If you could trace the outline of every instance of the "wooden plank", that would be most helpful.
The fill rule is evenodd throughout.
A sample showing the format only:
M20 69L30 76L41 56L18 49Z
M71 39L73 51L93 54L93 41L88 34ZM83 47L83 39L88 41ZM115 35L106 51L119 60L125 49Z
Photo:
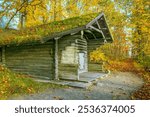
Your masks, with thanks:
M87 47L87 44L85 43L76 43L75 47L76 46L81 45L82 47L82 45Z
M20 60L25 59L23 60L27 59L28 60L33 60L31 59L36 60L36 59L43 60L48 60L53 59L53 55L45 54L44 53L42 57L42 52L39 57L38 54L34 54L30 53L32 54L28 53L30 54L19 54L21 55L17 54L13 54L11 57L11 54L6 55L6 59L9 60L13 59L17 60L15 59Z
M59 64L60 67L73 67L77 68L78 66L78 64Z
M18 69L20 68L16 69L18 68L13 68L13 70L25 72L29 72L33 74L33 73L46 74L51 74L52 73L53 75L53 70L47 69L32 69L22 68Z
M33 69L52 69L52 65L42 66L37 66L39 65L33 66L35 65L28 65L30 64L26 65L21 65L23 66L19 65L15 64L16 65L7 65L8 67L15 68L20 68Z
M86 40L80 39L78 39L77 38L76 43L87 43Z
M22 72L22 74L28 75L35 78L42 79L43 79L47 80L45 79L50 80L51 79L52 80L54 75L51 75L47 74L49 75L37 74L33 74L29 72L17 71L14 72L18 73Z
M51 57L52 56L42 57L35 56L29 57L31 56L27 57L28 56L24 57L23 56L19 57L19 56L14 57L16 56L9 57L11 56L6 56L6 60L10 60L6 62L8 62L12 60L16 61L14 60L19 61L34 61L32 62L37 61L37 62L42 61L47 61L55 59Z
M51 54L51 50L55 49L52 47L54 46L52 42L51 44L44 44L31 46L31 45L26 46L22 46L14 47L16 46L8 47L6 49L6 64L8 67L9 68L17 72L24 73L32 75L37 75L49 78L49 79L54 77L54 60L53 51Z
M87 28L93 24L105 14L103 13L102 13L94 19L86 25L86 29Z
M62 67L58 69L62 72L63 71L73 72L76 72L78 70L76 68L68 67L64 68L66 67Z
M14 69L12 70L16 72L19 73L17 72L24 73L29 73L31 75L35 75L35 74L43 76L41 75L46 76L48 77L49 76L53 76L52 72L46 72L42 71L44 72L35 71L31 71L22 69L23 70L19 69Z
M51 51L53 50L53 49L52 50L46 50L45 48L44 50L38 49L37 50L27 50L27 49L26 50L20 50L20 51L19 50L12 50L11 48L10 50L6 50L6 55L10 54L13 55L14 52L17 55L18 54L20 55L20 54L29 54L32 53L32 54L37 54L38 53L38 54L50 54ZM12 51L10 52L10 51ZM11 53L12 52L12 53Z
M93 64L89 63L88 65L89 71L102 71L102 64Z
M74 75L71 74L67 75L61 75L59 76L61 80L72 80L77 81L77 75Z
M25 64L46 64L44 65L49 64L53 63L53 61L49 61L51 59L48 59L48 61L40 60L36 59L37 60L15 60L11 59L13 60L6 61L7 66L8 65L11 64L9 65L18 64L22 65ZM53 60L52 58L51 60Z
M88 47L85 45L78 45L80 44L76 45L76 47L78 47L81 48L79 47L86 48Z
M37 70L25 69L19 69L15 68L13 69L12 70L18 73L29 73L31 75L35 75L35 74L39 75L43 76L41 75L46 76L54 76L53 71L51 70L46 69L48 70L39 70L41 71Z
M79 53L80 52L83 51L84 52L88 50L84 48L78 48Z
M53 39L53 38L65 36L64 35L72 34L71 33L78 32L86 28L85 26L77 27L78 28L70 29L70 30L67 30L56 34L57 34L51 35L51 37L49 37L49 39L45 37L43 40L44 40L45 43L47 40L49 40L49 39ZM70 35L71 37L72 35ZM73 36L74 36L74 35Z
M60 79L75 80L77 80L77 74L73 73L75 74L73 74L69 72L64 72L59 74Z
M55 80L59 80L58 73L58 39L55 39Z
M37 48L35 49L42 48L49 47L49 45L53 45L53 43L49 44L45 44L35 45L31 45L17 46L10 46L5 48L11 49L9 48L14 49L33 49Z

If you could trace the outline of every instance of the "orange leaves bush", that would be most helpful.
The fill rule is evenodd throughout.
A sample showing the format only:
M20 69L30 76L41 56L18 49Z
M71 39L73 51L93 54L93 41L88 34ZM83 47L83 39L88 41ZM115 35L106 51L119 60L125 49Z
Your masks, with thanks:
M29 78L24 77L23 75L19 75L14 73L7 69L1 66L0 67L0 99L5 99L9 98L9 97L14 95L25 94L34 93L36 89L37 90L38 90L37 88L38 84L31 79Z
M92 61L98 63L103 61L107 61L107 59L105 55L104 56L104 52L103 54L100 50L97 50L90 53L90 61Z
M121 60L123 61L115 60L109 60L106 65L106 68L113 71L122 71L123 72L127 71L131 72L136 71L136 68L135 68L133 60L129 59L127 60Z
M139 90L134 93L132 97L135 99L144 99L142 100L150 99L150 82L148 82L144 84Z
M150 99L150 73L145 71L140 71L139 70L138 75L143 78L145 82L144 83L144 84L140 89L133 93L132 97L135 99L141 99L145 100Z
M143 66L139 64L131 59L127 59L129 60L119 61L120 60L116 61L118 60L111 61L113 60L109 60L106 66L107 69L114 71L130 72L132 72L136 74L140 77L143 78L144 82L145 81L142 87L138 90L132 94L131 99L142 99L147 100L145 99L150 99L150 73L145 71Z

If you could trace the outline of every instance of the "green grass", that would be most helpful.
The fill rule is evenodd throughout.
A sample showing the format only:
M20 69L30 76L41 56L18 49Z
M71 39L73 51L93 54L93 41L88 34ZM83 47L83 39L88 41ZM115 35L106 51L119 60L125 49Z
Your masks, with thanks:
M9 99L11 97L15 97L20 95L31 94L41 92L49 88L61 88L65 86L63 86L49 83L45 83L37 82L32 79L28 76L17 74L13 72L6 68L0 66L0 98L1 100L5 99Z

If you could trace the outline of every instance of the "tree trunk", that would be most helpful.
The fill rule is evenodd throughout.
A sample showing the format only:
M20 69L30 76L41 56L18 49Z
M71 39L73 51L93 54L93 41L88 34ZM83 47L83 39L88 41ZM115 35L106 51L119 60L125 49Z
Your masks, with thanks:
M24 11L21 13L19 14L21 15L20 18L20 26L21 30L23 28L25 28L26 17L27 15L27 10L26 9L28 5L28 0L22 0L22 3L25 3L24 7Z

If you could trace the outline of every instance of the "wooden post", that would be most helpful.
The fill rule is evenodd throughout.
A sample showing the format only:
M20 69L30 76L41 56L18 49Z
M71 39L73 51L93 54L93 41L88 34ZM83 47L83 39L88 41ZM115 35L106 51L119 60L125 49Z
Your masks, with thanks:
M58 38L55 38L55 78L53 79L58 80L59 80L58 75Z
M75 80L79 80L80 76L79 75L79 67L77 70L77 79Z

